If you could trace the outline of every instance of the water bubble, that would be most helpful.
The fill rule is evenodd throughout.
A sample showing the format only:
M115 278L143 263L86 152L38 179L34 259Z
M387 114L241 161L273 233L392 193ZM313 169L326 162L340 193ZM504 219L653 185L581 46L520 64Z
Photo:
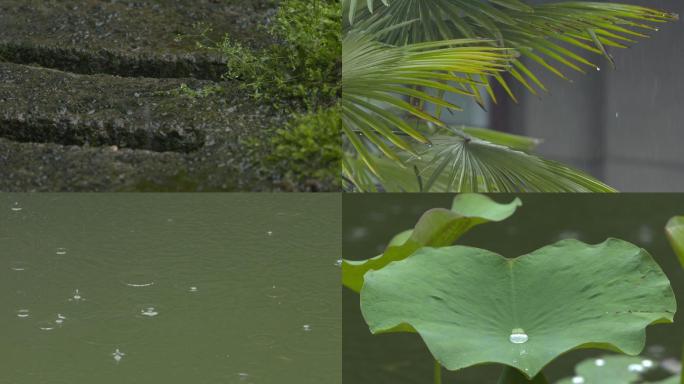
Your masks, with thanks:
M519 328L514 328L516 329L513 329L510 336L509 337L510 342L516 344L521 344L527 342L529 338L527 334L525 333L523 329Z
M307 324L304 324L303 327L302 327L305 332L308 332L312 330L311 325Z
M17 317L22 318L28 318L30 315L30 313L28 309L19 309L17 312Z
M644 371L644 367L640 364L631 364L628 366L628 370L631 372L642 372Z
M153 317L158 315L158 313L155 309L154 307L149 307L142 310L141 309L141 314L148 317Z
M11 211L16 212L22 211L23 208L21 207L20 206L18 202L15 202L11 208Z
M114 359L117 363L122 360L123 356L125 356L125 353L122 352L117 348L113 354L112 352L112 355Z
M601 367L605 365L605 361L606 360L599 358L595 360L595 365Z
M339 267L342 266L343 261L342 259L338 259L337 261L336 259L335 266Z
M571 380L573 384L581 384L585 383L585 379L581 376L577 376L573 377L572 380Z
M654 366L654 362L653 361L649 359L646 359L642 361L641 364L644 368L652 368Z
M63 255L67 254L67 249L65 248L57 248L56 253L56 255Z
M191 286L189 289L189 292L197 292L198 290L199 289L195 286Z

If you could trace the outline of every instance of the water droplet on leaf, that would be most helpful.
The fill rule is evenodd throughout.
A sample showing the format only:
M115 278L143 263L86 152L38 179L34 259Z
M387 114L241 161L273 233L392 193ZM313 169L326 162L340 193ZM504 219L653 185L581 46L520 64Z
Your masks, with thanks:
M529 338L527 334L525 333L523 329L519 328L514 328L516 329L513 329L510 336L509 337L510 342L516 344L521 344L527 342Z

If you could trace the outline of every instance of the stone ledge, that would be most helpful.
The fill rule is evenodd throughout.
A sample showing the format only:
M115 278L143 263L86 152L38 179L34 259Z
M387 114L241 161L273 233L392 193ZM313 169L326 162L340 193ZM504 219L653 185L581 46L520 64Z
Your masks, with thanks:
M208 136L217 132L228 133L243 117L237 107L245 97L238 92L207 97L197 101L178 93L182 83L193 89L200 89L214 83L190 79L170 79L124 78L106 75L77 75L54 70L0 62L0 137L26 142L49 142L72 145L114 145L125 148L188 152L203 147Z
M213 27L210 38L217 40L226 34L249 45L257 46L267 44L268 38L259 29L275 11L271 1L265 0L236 1L218 0L150 0L146 1L56 0L3 0L0 5L0 59L17 63L34 64L83 74L106 73L127 76L168 77L194 77L202 79L218 79L223 72L224 63L218 56L197 51L194 37L175 42L175 36L179 34L196 35L195 23L202 23Z

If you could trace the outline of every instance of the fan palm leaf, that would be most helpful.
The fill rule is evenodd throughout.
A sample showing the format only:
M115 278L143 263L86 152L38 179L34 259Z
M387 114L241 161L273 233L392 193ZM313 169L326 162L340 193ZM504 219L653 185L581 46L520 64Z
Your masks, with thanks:
M557 162L546 160L523 151L475 137L467 132L496 139L496 133L478 129L466 129L461 137L445 134L432 137L432 146L420 152L418 156L407 156L406 162L408 167L400 168L386 158L377 159L378 178L369 174L366 168L361 165L357 159L347 158L343 167L344 176L353 188L361 191L420 192L436 191L483 192L616 192L612 188L581 171L566 166ZM528 138L503 136L500 142L516 142L523 148L529 148L536 143Z
M517 0L412 0L368 1L365 8L359 8L356 0L346 0L350 20L371 20L375 29L380 30L418 18L420 22L412 23L401 29L394 29L384 34L383 41L398 45L417 42L461 38L489 38L498 46L516 49L529 62L533 62L565 79L565 69L582 72L587 68L601 68L580 52L600 54L611 60L607 47L623 48L657 30L656 24L676 19L678 15L640 6L610 3L588 2L565 2L529 5ZM510 74L532 93L537 93L537 88L546 90L545 86L522 59L514 59ZM501 76L494 77L514 99L515 97Z
M419 142L429 143L429 139L399 116L410 115L438 125L444 125L437 116L432 115L415 103L407 100L433 104L441 108L460 110L459 106L445 100L433 94L443 92L474 96L473 88L483 85L471 76L484 76L506 70L513 55L509 50L489 45L488 41L480 39L459 39L410 44L403 46L393 46L374 40L374 35L355 30L347 33L343 41L342 105L343 115L343 130L351 145L369 167L373 169L373 157L367 145L398 162L402 161L397 150L413 153L412 145L401 136L407 136Z

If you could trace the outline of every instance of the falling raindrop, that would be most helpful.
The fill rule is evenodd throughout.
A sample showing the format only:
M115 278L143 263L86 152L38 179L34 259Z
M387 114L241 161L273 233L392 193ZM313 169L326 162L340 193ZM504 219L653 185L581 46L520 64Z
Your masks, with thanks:
M17 202L15 202L11 208L12 211L17 212L22 211L23 208L19 206L19 203Z
M154 307L149 307L142 310L141 309L141 314L148 317L153 317L158 315L158 313L155 309Z
M653 242L654 236L654 231L647 225L642 225L639 229L638 234L638 238L641 243L645 244L649 244Z
M65 248L57 248L56 253L58 255L65 255L67 253L67 249Z
M307 332L311 331L311 326L308 324L304 324L306 325L302 325L304 326L302 327L305 332Z
M585 379L581 376L576 376L572 378L572 383L575 384L581 384L585 383Z
M619 112L616 112L615 115L616 118L619 118Z
M644 367L640 364L631 364L628 366L628 370L631 372L642 372L644 371Z
M17 312L17 317L22 318L28 318L30 315L30 313L28 309L19 309Z
M525 333L523 329L519 328L514 328L516 329L513 329L509 337L510 342L516 344L521 344L527 342L529 338L527 334Z
M595 360L595 365L601 367L605 365L605 361L606 360L599 358Z

